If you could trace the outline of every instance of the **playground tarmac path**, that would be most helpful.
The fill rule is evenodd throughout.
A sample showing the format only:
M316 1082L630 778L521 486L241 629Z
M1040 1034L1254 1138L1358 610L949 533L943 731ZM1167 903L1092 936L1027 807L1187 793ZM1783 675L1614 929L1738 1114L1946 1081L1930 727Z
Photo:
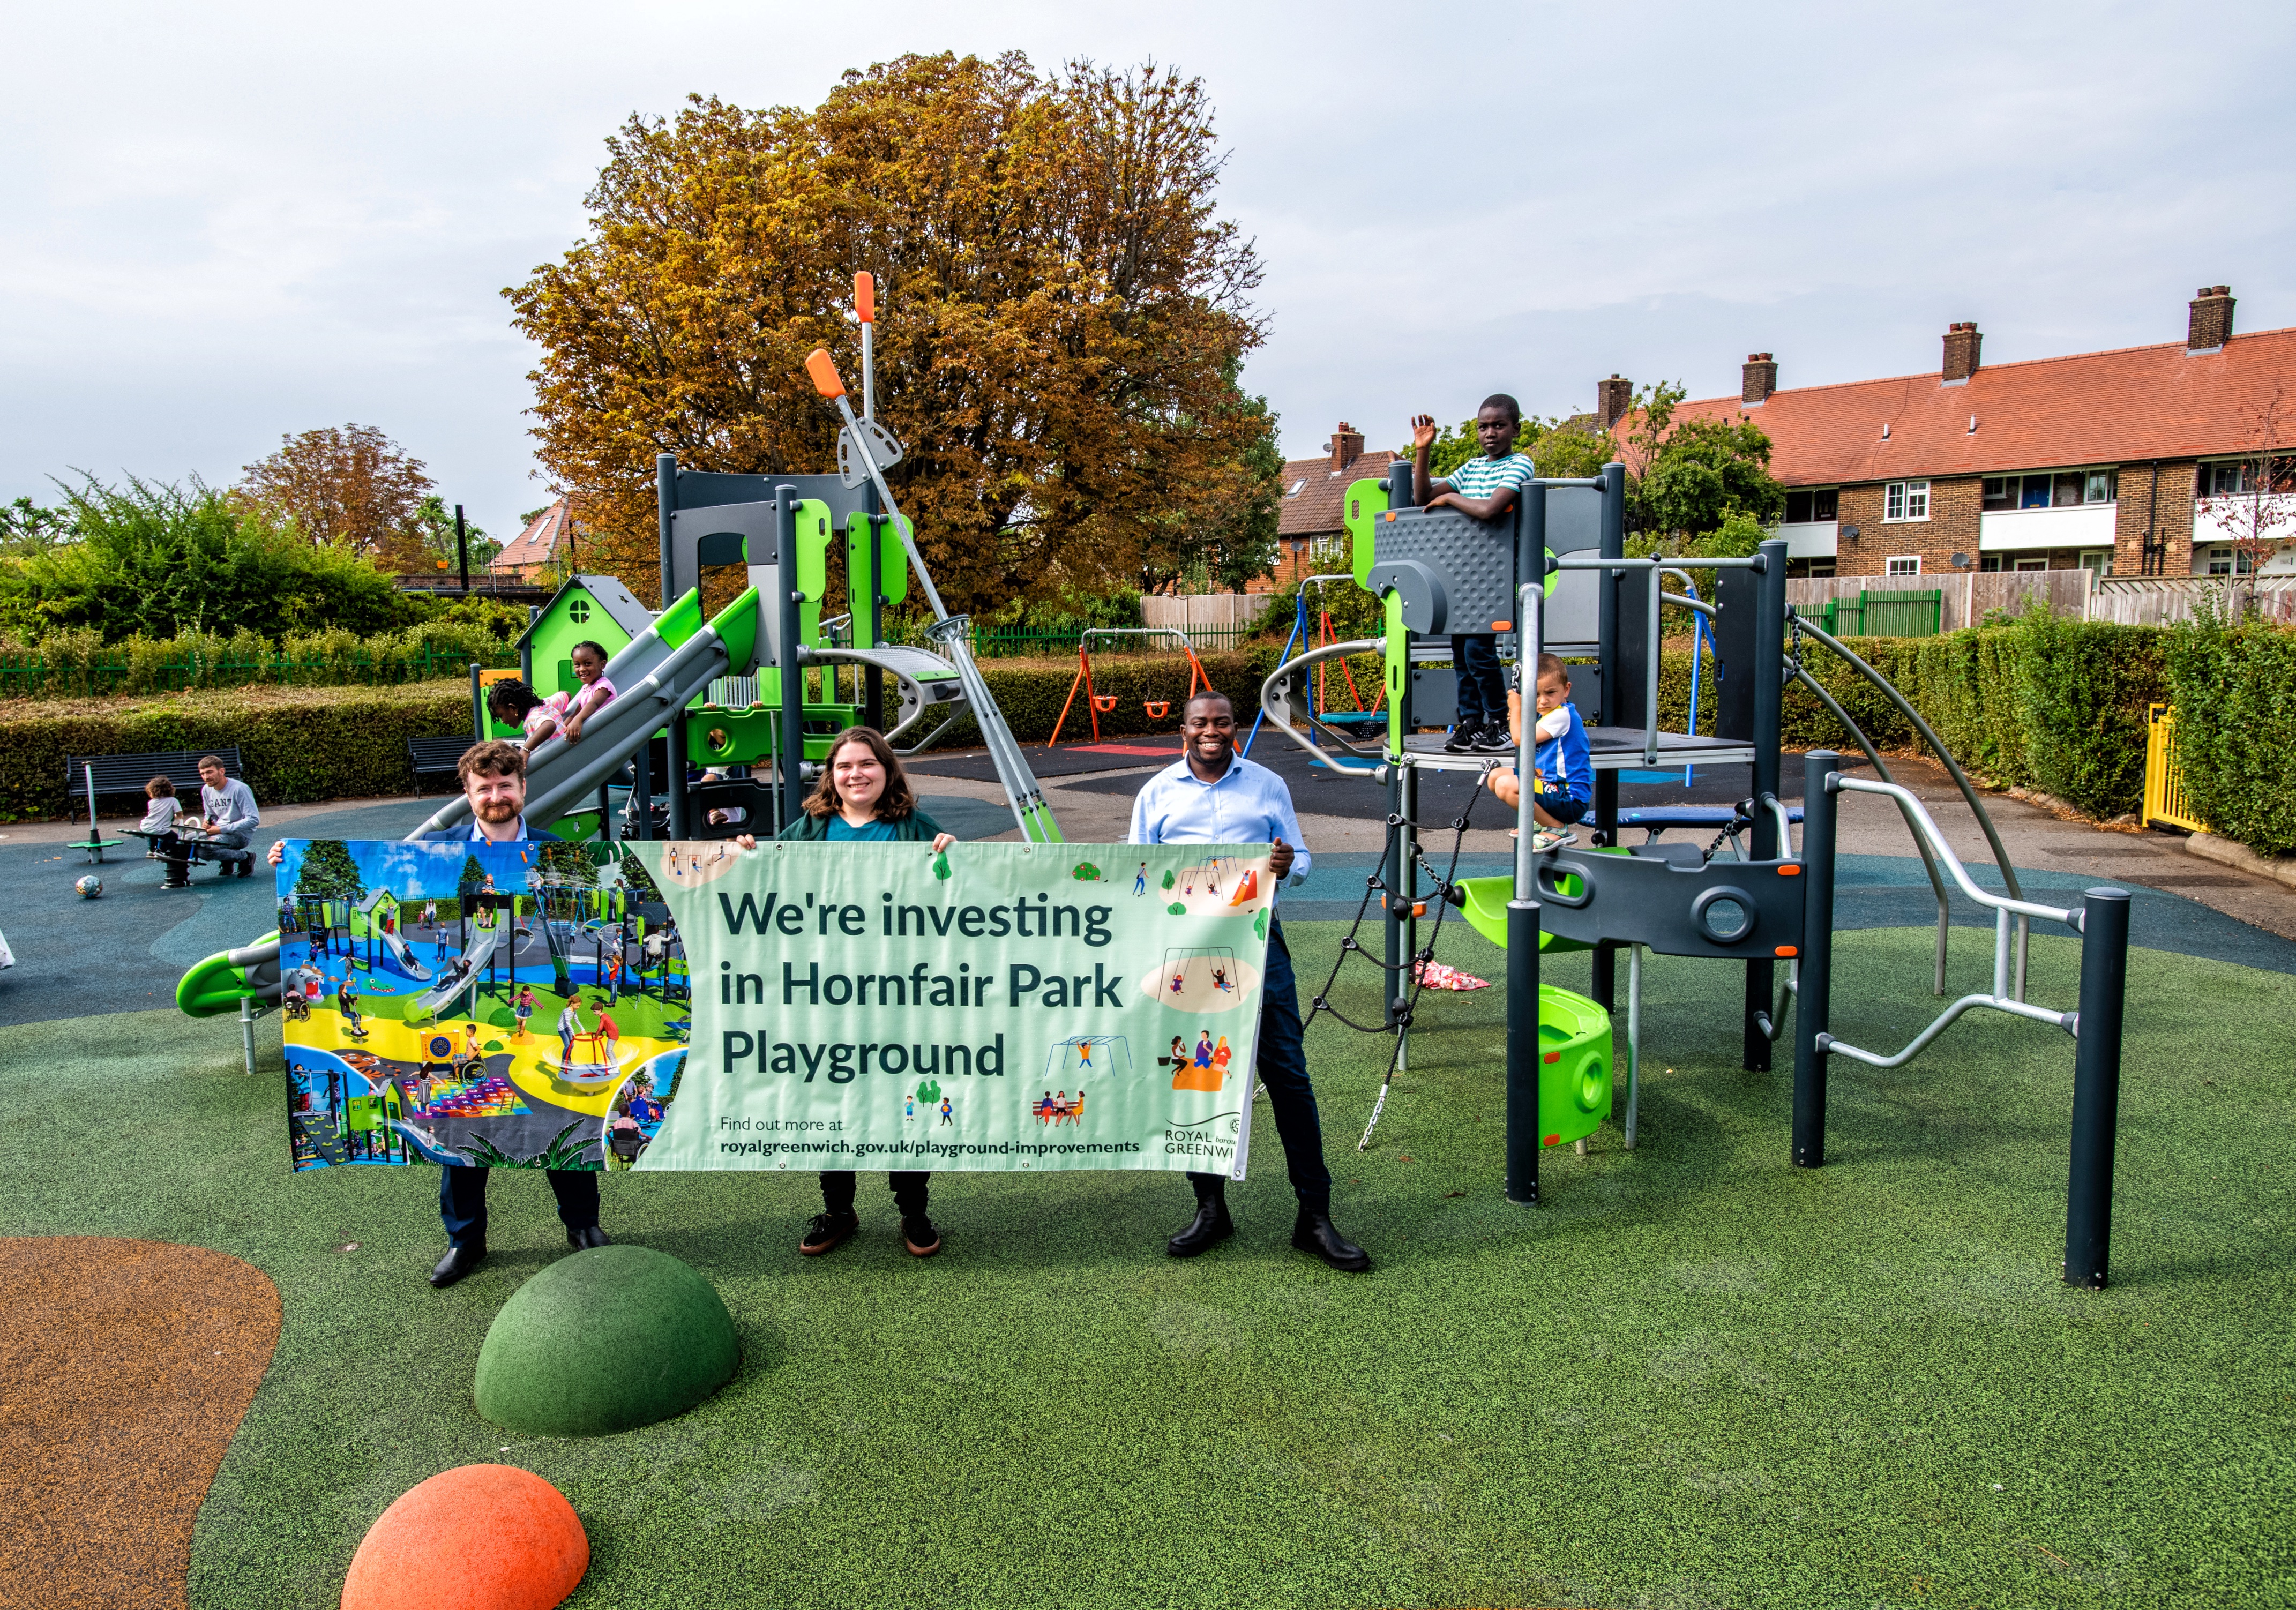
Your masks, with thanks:
M0 1287L10 1295L0 1312L0 1490L10 1494L11 1524L0 1532L0 1606L49 1610L156 1610L184 1605L194 1520L234 1434L261 1383L281 1329L280 1294L267 1277L240 1259L195 1246L103 1238L0 1237Z

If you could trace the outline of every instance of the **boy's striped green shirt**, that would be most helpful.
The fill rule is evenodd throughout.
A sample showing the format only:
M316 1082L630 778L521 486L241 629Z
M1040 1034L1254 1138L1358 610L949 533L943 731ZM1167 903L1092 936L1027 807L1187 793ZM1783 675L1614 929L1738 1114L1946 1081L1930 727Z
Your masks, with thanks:
M1535 475L1533 461L1518 452L1497 461L1481 455L1465 462L1442 478L1451 490L1462 495L1479 499L1489 497L1502 487L1520 487Z

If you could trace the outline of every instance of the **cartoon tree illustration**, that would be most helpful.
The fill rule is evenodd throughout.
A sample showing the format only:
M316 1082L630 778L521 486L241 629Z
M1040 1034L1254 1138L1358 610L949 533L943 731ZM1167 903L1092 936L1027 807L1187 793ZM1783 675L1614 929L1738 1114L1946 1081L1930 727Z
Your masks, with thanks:
M938 1101L941 1095L941 1089L936 1081L929 1079L922 1082L916 1089L916 1096L919 1100L930 1105Z
M295 890L299 895L357 902L366 893L362 875L344 840L313 840L302 862Z
M1168 868L1161 879L1160 887L1168 892L1176 887L1177 878L1173 870Z

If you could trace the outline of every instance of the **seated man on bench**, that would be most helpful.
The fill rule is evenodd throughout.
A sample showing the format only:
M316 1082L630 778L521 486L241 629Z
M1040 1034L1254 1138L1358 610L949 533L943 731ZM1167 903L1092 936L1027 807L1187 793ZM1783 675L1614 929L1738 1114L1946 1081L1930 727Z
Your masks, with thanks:
M246 846L261 820L250 790L242 780L228 777L221 758L210 753L199 762L204 818L193 820L185 825L206 830L209 836L203 847L222 865L222 877L251 877L254 857Z

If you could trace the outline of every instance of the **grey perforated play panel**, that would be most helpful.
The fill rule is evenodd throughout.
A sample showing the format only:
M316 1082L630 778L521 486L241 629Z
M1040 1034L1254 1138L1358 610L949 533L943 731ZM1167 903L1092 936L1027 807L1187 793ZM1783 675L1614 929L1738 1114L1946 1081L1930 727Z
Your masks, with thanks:
M1372 583L1374 591L1391 585L1402 597L1406 626L1422 634L1489 633L1512 625L1513 614L1514 519L1511 517L1490 522L1477 521L1452 509L1395 511L1377 522Z

